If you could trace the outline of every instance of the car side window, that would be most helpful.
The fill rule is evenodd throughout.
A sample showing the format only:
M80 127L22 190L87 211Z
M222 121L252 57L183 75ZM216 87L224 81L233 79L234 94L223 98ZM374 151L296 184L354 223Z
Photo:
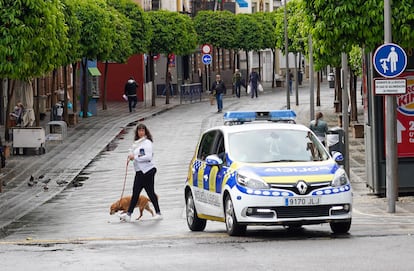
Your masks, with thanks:
M220 159L225 160L225 154L224 137L222 133L220 131L217 136L217 148L216 153Z
M203 135L201 140L200 143L197 155L197 158L201 160L205 160L208 155L215 153L214 150L213 146L216 133L216 131L211 131L209 132L208 132Z

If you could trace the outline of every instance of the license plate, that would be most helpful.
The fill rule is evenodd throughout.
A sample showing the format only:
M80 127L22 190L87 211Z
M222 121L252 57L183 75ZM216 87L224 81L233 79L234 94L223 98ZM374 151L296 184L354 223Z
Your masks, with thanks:
M320 197L292 197L290 198L285 198L285 206L304 206L319 205L320 203Z

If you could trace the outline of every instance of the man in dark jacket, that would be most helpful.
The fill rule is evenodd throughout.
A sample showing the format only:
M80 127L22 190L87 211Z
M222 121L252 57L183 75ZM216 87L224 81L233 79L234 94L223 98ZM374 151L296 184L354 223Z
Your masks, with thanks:
M133 77L130 77L125 86L124 94L128 97L129 112L135 111L136 106L137 102L137 91L138 85L134 79Z
M223 96L226 90L226 88L223 81L222 82L221 77L218 73L216 76L216 81L213 83L212 88L213 95L215 95L217 103L218 111L218 113L222 112L223 104Z

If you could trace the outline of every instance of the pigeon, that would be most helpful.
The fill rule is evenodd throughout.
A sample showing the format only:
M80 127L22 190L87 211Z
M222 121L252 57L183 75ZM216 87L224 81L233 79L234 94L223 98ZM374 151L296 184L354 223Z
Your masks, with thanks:
M55 182L59 185L64 185L68 183L67 181L63 180L58 180Z
M43 173L42 175L39 176L38 179L43 179L44 177Z
M48 190L48 186L46 185L43 186L44 191L47 191Z
M28 186L32 187L35 183L34 179L35 178L31 175L28 182Z
M46 184L50 182L51 179L49 178L47 179L42 181L42 183Z

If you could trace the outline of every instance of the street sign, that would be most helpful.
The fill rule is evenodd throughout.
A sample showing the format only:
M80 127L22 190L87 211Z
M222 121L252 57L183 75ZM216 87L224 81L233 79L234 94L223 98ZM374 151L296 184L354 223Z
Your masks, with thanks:
M211 45L207 44L203 44L201 49L203 54L210 54L212 50L212 49Z
M406 79L378 79L378 78L374 80L375 82L375 94L378 95L401 94L405 94L407 90L407 86Z
M207 65L211 64L212 60L212 56L209 54L205 54L202 56L202 60L205 65Z
M399 76L405 69L407 65L407 56L405 52L399 45L391 43L386 43L377 48L374 54L374 67L377 72L382 76L387 78L391 78Z

